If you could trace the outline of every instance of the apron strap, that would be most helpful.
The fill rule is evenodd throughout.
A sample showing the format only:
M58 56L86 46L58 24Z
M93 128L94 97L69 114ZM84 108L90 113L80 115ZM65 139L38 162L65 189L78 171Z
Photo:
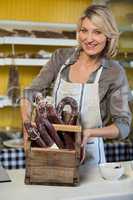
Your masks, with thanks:
M101 66L96 75L96 77L94 83L98 83L100 78L100 77L103 67Z
M59 76L61 72L63 70L66 65L68 65L68 64L70 60L70 59L69 57L61 67L58 73Z
M59 75L61 72L64 68L64 67L68 65L72 57L76 51L77 50L77 46L71 56L67 58L65 62L61 67L58 73Z
M61 72L69 63L71 58L77 49L76 47L75 50L73 54L69 57L67 58L65 62L61 67L59 71L55 82L55 86L53 87L57 88L55 90L54 97L55 95L54 101L54 105L57 106L57 92L60 84L61 78Z

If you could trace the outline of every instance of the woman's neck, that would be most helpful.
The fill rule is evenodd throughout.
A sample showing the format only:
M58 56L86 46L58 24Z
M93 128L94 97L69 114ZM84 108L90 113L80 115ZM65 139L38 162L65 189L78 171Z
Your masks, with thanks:
M99 66L101 62L101 58L98 56L88 56L85 52L81 51L79 58L79 62L80 62L82 66L90 67Z

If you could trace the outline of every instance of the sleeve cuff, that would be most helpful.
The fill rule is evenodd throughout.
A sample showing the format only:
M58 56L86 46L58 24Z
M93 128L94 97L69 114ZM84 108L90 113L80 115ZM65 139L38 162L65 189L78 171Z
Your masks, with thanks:
M33 105L35 101L35 97L38 92L38 91L33 90L29 88L27 88L23 90L23 97L27 99L28 99Z
M113 123L116 125L119 130L119 137L120 139L124 139L128 137L130 130L129 126L126 122L122 122L116 121Z

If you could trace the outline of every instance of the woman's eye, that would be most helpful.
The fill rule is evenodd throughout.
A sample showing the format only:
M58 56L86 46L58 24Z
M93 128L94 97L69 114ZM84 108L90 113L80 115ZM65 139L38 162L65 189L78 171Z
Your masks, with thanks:
M80 32L86 33L88 31L85 29L80 29Z
M96 29L95 34L101 34L101 31L97 30Z

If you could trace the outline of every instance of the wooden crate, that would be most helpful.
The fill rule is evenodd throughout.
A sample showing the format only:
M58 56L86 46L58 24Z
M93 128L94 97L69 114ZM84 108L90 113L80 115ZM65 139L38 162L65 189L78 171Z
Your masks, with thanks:
M60 185L71 185L76 186L79 182L79 175L78 171L80 162L80 155L81 133L81 127L79 126L63 125L54 125L55 129L58 131L67 131L71 134L75 133L75 150L57 149L31 147L31 142L27 139L29 138L25 137L25 146L26 164L25 183L28 184L39 184Z

